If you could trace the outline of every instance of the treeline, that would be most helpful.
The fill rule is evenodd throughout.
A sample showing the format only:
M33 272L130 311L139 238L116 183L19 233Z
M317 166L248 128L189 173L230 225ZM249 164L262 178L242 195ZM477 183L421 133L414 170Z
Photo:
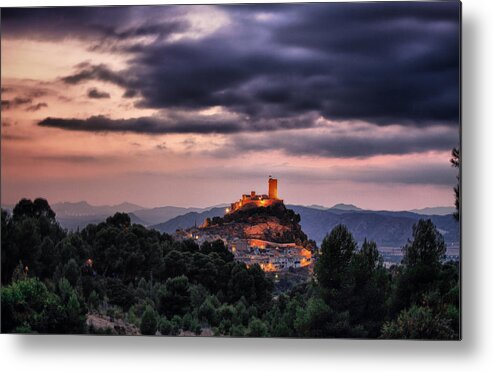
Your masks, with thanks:
M414 339L459 339L459 273L458 262L443 262L446 249L443 238L430 220L421 220L413 226L413 238L403 247L404 255L403 264L389 269L384 267L382 258L374 242L365 241L359 250L350 232L342 225L336 226L322 243L321 254L315 266L315 275L316 281L305 285L303 289L294 290L284 302L278 301L279 311L274 310L273 324L281 324L284 330L276 333L291 336Z
M33 202L23 199L13 210L12 217L2 210L2 332L76 333L96 331L85 327L85 315L90 312L124 319L139 326L143 334L153 334L158 330L163 334L176 334L183 329L199 333L202 327L213 328L216 334L231 334L234 314L241 322L234 322L237 327L241 324L245 332L255 329L255 320L263 315L270 305L273 285L258 265L247 268L245 264L236 261L221 241L203 244L199 247L193 240L175 241L168 235L133 224L127 214L118 213L97 225L90 225L78 232L65 232L56 221L55 215L45 200L37 199Z
M104 330L86 326L86 318L89 313L134 324L146 335L208 334L237 336L410 338L455 339L459 337L459 295L458 264L444 263L445 245L442 237L430 221L419 221L414 228L412 240L404 247L405 255L403 265L386 268L374 242L365 242L359 250L348 230L343 226L335 227L323 242L313 280L275 297L273 284L257 264L250 267L235 260L222 241L197 245L193 240L175 241L171 236L131 223L129 215L118 213L97 225L90 225L78 232L67 232L61 228L47 202L41 198L33 201L23 199L17 204L11 215L2 210L1 220L2 264L2 332L45 333L112 333L111 329Z

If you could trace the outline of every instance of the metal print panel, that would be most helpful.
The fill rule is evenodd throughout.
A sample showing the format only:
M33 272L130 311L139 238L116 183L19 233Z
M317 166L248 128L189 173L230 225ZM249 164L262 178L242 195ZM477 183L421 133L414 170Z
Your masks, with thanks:
M460 5L459 1L237 5L11 8L1 9L1 329L2 333L124 335L406 339L460 340Z

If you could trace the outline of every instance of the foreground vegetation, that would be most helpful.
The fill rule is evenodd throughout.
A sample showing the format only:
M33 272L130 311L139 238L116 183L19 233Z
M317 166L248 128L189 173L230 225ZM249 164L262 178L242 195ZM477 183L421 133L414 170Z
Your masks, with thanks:
M443 262L446 247L442 237L430 220L421 220L414 226L412 239L404 248L403 265L385 268L375 242L366 242L359 248L347 228L341 225L333 229L323 242L312 280L277 296L273 295L273 284L257 264L250 267L236 261L221 241L199 245L192 241L174 241L171 236L131 223L128 215L118 213L97 225L89 225L81 231L67 232L60 227L48 203L44 199L24 200L17 204L11 216L2 210L1 220L2 264L2 332L31 333L112 333L111 329L97 329L86 325L87 313L96 314L136 325L144 335L206 334L240 336L391 338L457 339L459 335L459 279L457 263Z

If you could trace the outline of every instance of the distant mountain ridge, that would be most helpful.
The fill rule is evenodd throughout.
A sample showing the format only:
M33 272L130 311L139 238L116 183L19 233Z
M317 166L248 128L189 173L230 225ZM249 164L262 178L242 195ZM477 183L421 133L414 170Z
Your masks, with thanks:
M357 241L362 242L364 238L375 240L379 246L399 247L405 244L412 234L412 225L421 218L430 218L441 232L447 244L459 244L459 226L452 216L454 209L449 207L426 208L413 211L381 211L365 210L350 204L337 204L332 207L326 207L319 205L306 206L298 205L286 205L301 216L301 226L310 239L315 240L319 245L327 233L335 226L341 223L347 225ZM141 224L168 233L173 233L178 229L186 229L195 225L201 225L207 217L224 217L226 203L207 208L191 208L168 206L153 208L144 208L138 205L130 203L123 203L112 206L94 206L86 202L70 203L53 203L53 208L61 225L70 230L81 229L90 224L98 224L118 211L128 213L133 223ZM13 206L2 206L10 211Z
M164 222L184 214L194 212L201 212L205 209L197 208L190 208L169 206L160 207L147 209L142 209L134 211L133 214L144 222L145 225L152 225Z
M137 210L144 209L144 207L134 204L126 202L120 204L114 205L107 205L95 206L90 204L85 201L79 202L70 202L54 203L51 207L56 214L62 217L75 216L84 216L107 215L111 215L117 212L121 212L128 213L133 212Z
M362 211L362 209L352 204L348 204L340 203L335 205L328 209L335 209L349 211Z
M430 207L419 209L415 209L411 210L411 212L419 214L428 215L445 215L452 214L456 211L454 207L448 207L444 206L442 207Z
M209 208L187 208L183 207L167 206L152 208L146 208L136 204L126 202L115 205L92 205L85 201L79 202L67 202L55 203L51 206L56 214L57 219L63 227L70 230L81 229L90 224L96 224L102 222L108 217L118 212L127 213L131 217L132 222L148 226L160 223L190 212L201 212ZM8 210L13 210L11 206Z
M323 239L337 224L345 224L352 233L358 243L362 243L364 239L374 240L379 246L394 247L402 247L412 235L412 225L422 218L430 218L441 232L447 244L457 244L459 240L459 227L452 215L440 216L427 216L405 211L400 212L388 211L371 211L359 209L340 210L336 208L322 209L293 205L285 206L300 215L301 219L300 225L305 233L320 246ZM223 208L215 208L208 211L199 213L195 212L182 215L160 224L150 226L161 232L172 234L178 229L183 229L202 224L206 218L223 217L225 212Z
M355 211L362 210L362 209L352 204L339 203L337 204L336 204L331 207L327 207L322 205L315 204L307 205L309 206L299 205L300 206L305 207L322 210L335 210L348 211L352 210Z
M204 222L206 218L223 217L225 213L225 209L221 207L222 208L215 208L201 212L191 212L178 216L167 221L162 223L150 226L150 227L155 229L161 232L165 232L170 234L174 233L178 229L186 229L195 226L195 225L200 226Z
M364 241L364 239L373 240L380 246L395 247L402 247L412 235L412 227L419 219L426 218L430 218L441 232L447 244L456 244L460 241L459 234L459 225L452 215L439 216L435 215L430 216L404 211L400 212L386 211L372 211L364 210L343 212L335 210L316 210L311 208L296 206L288 206L301 216L301 225L305 233L319 244L321 243L326 234L332 230L332 228L339 224L345 224L353 235L356 241L360 243Z

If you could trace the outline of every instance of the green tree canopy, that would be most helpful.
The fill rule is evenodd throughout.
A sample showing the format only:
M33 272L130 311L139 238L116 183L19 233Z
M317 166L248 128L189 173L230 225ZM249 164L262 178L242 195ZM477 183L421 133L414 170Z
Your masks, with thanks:
M17 220L28 217L29 218L34 218L45 217L53 222L55 219L55 212L51 208L46 200L41 198L36 198L34 202L29 199L21 199L13 209L13 219Z
M436 227L430 219L425 220L421 219L413 227L413 239L403 247L404 255L403 263L409 267L414 267L419 265L436 266L440 264L444 257L446 252L446 248L443 237Z
M152 307L148 306L147 306L143 314L141 321L140 329L142 334L145 335L155 335L155 334L157 330L158 321L158 317L155 311Z
M455 217L457 221L459 221L460 215L460 149L458 148L453 148L452 153L451 152L452 157L450 161L453 167L458 168L459 168L459 173L457 176L457 183L455 187L454 186L455 202L455 206L456 210L454 214L454 218Z
M315 266L315 275L325 295L328 305L335 309L343 309L347 308L348 302L348 294L351 290L352 284L352 279L350 273L350 267L353 256L357 246L356 242L346 226L338 224L322 242L320 257Z
M175 315L182 315L189 311L191 300L189 281L187 277L182 275L178 277L168 279L165 284L165 287L159 295L159 309L161 313L171 319Z
M381 338L396 339L431 339L440 340L457 338L457 336L450 326L450 321L437 315L434 315L430 309L423 307L414 306L409 309L401 312L396 320L386 323L383 327Z

